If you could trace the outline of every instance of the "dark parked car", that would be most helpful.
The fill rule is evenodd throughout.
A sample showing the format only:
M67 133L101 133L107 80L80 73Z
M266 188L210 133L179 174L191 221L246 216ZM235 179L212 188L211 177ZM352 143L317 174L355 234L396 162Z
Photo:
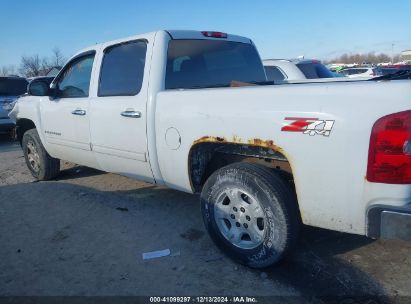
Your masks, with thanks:
M45 84L50 85L52 81L53 81L55 77L53 76L35 76L37 77L33 77L27 78L28 82L30 83L35 80L42 80L40 81L47 83Z
M19 96L25 94L27 90L28 81L24 78L20 77L0 77L0 133L6 133L12 131L14 127L14 123L9 119L8 114L13 107L15 102Z

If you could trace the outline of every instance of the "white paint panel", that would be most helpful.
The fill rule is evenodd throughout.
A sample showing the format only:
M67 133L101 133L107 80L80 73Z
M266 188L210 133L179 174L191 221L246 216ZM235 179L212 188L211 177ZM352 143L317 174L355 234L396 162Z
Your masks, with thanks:
M223 137L228 141L246 142L253 139L272 140L289 160L293 171L301 213L305 224L354 233L364 234L366 212L369 202L364 200L365 178L367 164L369 140L372 126L377 119L388 114L410 109L411 87L407 81L388 82L325 83L255 87L191 90L176 90L159 93L157 98L156 133L158 157L162 175L168 186L185 191L191 191L188 154L194 142L205 136ZM311 136L300 132L282 132L281 128L291 122L284 119L288 117L316 118L335 121L329 137L320 135ZM181 137L181 147L176 151L169 149L164 138L165 131L172 126L179 130ZM411 187L406 185L407 191L401 195L402 203L411 197Z

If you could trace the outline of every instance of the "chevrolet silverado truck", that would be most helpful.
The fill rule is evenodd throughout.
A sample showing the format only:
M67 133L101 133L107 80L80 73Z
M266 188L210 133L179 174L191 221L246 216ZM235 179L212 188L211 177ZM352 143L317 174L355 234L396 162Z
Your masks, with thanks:
M215 244L235 260L252 267L261 268L274 264L287 254L295 244L302 224L377 238L411 239L411 80L395 80L286 84L269 83L256 47L250 39L220 32L174 31L159 31L91 46L73 56L50 85L39 80L29 84L29 95L19 99L10 115L16 122L17 132L29 170L39 180L53 180L59 173L61 159L101 170L118 174L191 193L200 193L202 215L205 226Z

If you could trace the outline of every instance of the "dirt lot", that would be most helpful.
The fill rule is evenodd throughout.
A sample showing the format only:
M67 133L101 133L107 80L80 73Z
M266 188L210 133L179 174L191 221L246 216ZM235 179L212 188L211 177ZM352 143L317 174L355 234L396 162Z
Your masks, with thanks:
M233 263L216 249L202 227L198 197L128 179L123 177L65 163L63 172L57 180L48 182L35 182L26 168L19 145L2 137L0 141L0 295L243 295L247 296L294 295L302 296L309 302L316 302L320 296L342 295L345 303L356 303L349 299L354 296L364 296L367 300L372 295L379 295L382 301L397 301L411 295L411 243L396 241L374 241L364 237L305 227L297 250L279 265L263 271L256 271ZM142 260L142 252L166 249L171 249L172 256L146 261ZM293 300L286 297L280 301L285 302Z

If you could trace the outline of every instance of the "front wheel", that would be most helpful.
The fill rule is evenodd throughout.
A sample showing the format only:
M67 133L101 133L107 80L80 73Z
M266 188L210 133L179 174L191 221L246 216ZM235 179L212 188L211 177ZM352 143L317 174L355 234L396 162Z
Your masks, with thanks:
M52 157L49 155L42 144L36 129L32 129L25 132L23 136L22 142L22 146L26 163L31 173L36 179L41 180L48 180L52 179L58 175L60 171L60 160Z
M210 176L205 184L201 194L201 204L204 223L212 239L219 248L233 259L241 263L254 268L263 268L275 264L291 249L297 240L300 223L300 218L295 195L289 184L278 174L271 169L259 165L247 163L237 163L220 169Z

